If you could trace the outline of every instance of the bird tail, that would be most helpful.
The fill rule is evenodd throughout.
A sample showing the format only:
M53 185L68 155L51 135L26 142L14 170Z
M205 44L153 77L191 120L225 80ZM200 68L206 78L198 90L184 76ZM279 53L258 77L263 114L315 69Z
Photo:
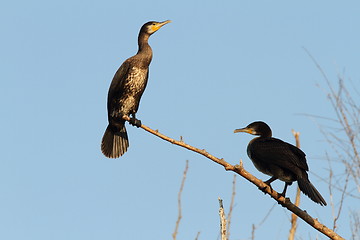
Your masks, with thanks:
M127 150L129 146L128 136L126 131L125 124L123 124L119 126L114 126L108 125L104 134L101 145L101 150L104 155L109 158L117 158L123 155Z
M321 195L317 190L312 184L309 180L307 176L305 176L298 178L298 180L297 180L300 190L312 200L317 203L323 206L326 206L327 204L326 202Z

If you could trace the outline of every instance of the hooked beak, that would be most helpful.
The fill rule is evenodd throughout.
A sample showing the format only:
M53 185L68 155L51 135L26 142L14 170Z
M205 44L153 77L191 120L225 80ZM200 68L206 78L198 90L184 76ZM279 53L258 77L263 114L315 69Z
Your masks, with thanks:
M161 27L168 23L171 23L171 20L167 20L159 23L160 27Z
M172 20L167 20L165 21L157 23L155 26L154 25L152 29L154 32L158 30L162 27L168 23L172 22L170 21Z
M234 132L234 133L243 132L251 134L254 134L254 132L252 128L248 128L244 127L246 128L235 129Z

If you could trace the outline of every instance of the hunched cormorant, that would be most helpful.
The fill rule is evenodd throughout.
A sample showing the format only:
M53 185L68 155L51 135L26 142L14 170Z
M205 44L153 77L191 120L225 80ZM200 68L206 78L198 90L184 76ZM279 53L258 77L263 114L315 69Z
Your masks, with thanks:
M321 205L327 205L325 201L321 195L309 180L307 171L309 171L304 152L298 148L288 143L276 138L272 138L272 132L270 128L266 123L259 121L250 124L244 128L234 130L234 133L241 132L245 132L250 134L259 136L250 141L247 148L247 153L256 168L261 172L272 177L264 183L268 184L271 187L270 183L277 179L285 182L285 186L281 195L285 197L287 186L293 184L291 183L297 180L300 190L312 200Z
M109 123L102 139L101 148L102 152L106 157L113 158L117 158L123 155L127 150L129 143L125 125L125 121L122 117L125 115L132 115L130 124L139 127L141 126L141 121L136 119L135 115L138 109L141 97L146 87L149 74L149 66L152 59L152 50L148 42L149 37L163 26L172 21L168 20L167 21L159 22L151 21L144 24L141 28L138 37L138 50L137 54L125 60L115 74L111 83L108 94L107 106Z

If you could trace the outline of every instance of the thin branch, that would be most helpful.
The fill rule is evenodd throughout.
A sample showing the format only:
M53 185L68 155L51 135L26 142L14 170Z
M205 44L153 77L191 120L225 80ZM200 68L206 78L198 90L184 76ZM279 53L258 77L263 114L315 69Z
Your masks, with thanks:
M329 169L329 190L330 200L330 204L332 211L332 215L334 220L333 223L333 230L335 230L336 219L335 212L335 206L333 196L333 190L332 192L333 186L333 173L332 166L330 160L331 159L328 159Z
M261 220L259 224L257 224L256 229L257 229L265 223L265 222L268 218L272 212L274 208L276 205L276 203L273 204L273 205L269 210L262 220Z
M353 212L351 213L350 224L351 222L350 226L352 230L352 238L353 240L360 239L360 233L359 235L360 229L360 214L356 213L357 212Z
M321 180L321 181L326 182L326 183L332 185L330 186L341 192L345 191L343 186L338 186L332 183L331 181L324 178L315 173L311 173L315 176ZM357 189L354 188L352 189L347 191L344 193L348 196L356 199L360 199L360 197L353 194L351 193L355 190Z
M159 133L159 130L154 130L144 125L139 126L146 131L156 136L173 144L180 146L189 150L195 152L204 156L216 163L224 167L226 171L232 171L238 174L261 189L265 193L269 195L274 199L281 205L301 218L311 226L320 232L332 239L344 239L333 231L324 225L320 223L317 219L312 218L307 212L299 208L292 203L289 198L286 198L282 196L259 179L252 175L243 168L241 160L239 165L232 165L224 160L223 158L218 158L214 156L209 153L204 149L200 149L192 146L184 142L175 140L163 134ZM123 120L130 121L130 116L123 116Z
M229 239L230 235L230 229L232 213L234 205L234 201L236 193L236 174L234 174L234 176L232 184L232 195L230 204L229 209L229 211L227 217L227 239Z
M226 229L227 229L226 224L227 221L226 220L223 206L223 202L221 198L219 197L218 199L220 207L219 209L220 221L220 226L221 240L227 240L227 236Z
M321 66L306 48L304 49L316 66L322 75L328 88L326 92L328 98L335 113L337 124L341 127L340 130L343 131L347 139L346 141L339 138L334 138L334 142L327 139L334 149L334 151L336 147L343 151L345 155L348 155L348 159L344 159L345 166L350 173L355 183L358 187L358 191L360 192L360 183L359 179L360 173L360 153L358 152L359 132L359 122L360 108L357 103L352 97L344 83L344 77L339 75L338 78L338 87L337 92L330 82ZM329 133L330 137L334 137L334 135ZM356 88L352 88L356 91Z
M182 216L181 200L181 196L183 191L184 185L186 179L188 168L188 160L186 160L186 165L183 174L183 176L180 188L178 194L178 217L176 223L175 229L172 235L173 239L176 240L177 235L179 226Z
M291 227L289 235L288 240L294 240L297 227L297 214L296 216L293 212L291 215ZM300 132L295 132L297 131L292 130L292 132L295 138L296 142L296 145L299 149L300 147L300 139L299 141ZM297 185L297 190L296 194L295 203L296 206L299 206L300 202L300 190L298 186Z
M195 240L198 240L200 233L199 231L196 236Z
M337 216L334 217L333 228L334 232L337 226L337 221L340 217L340 216L344 202L344 199L346 191L348 185L349 179L350 174L347 174L347 175L343 191L342 192L340 203L340 207L339 205Z
M251 240L255 240L255 232L256 228L254 224L252 224L252 231L251 236Z
M253 224L252 223L252 228L251 239L254 240L255 234L255 230L256 230L262 226L268 218L276 205L276 203L274 203L272 207L269 210L262 220L257 225Z
M352 185L353 184L348 182L352 180L360 193L360 153L359 149L360 135L360 107L357 101L353 99L352 92L359 93L353 84L349 89L345 84L345 77L341 74L338 75L338 85L334 88L320 65L307 49L305 50L316 66L322 75L327 86L325 92L335 113L335 117L334 121L337 127L326 127L326 131L320 128L327 141L337 155L337 162L341 162L344 166L346 171L340 177L334 174L331 164L331 162L336 160L328 158L329 164L329 179L330 205L332 210L333 222L333 231L337 230L338 226L338 221L343 210L344 204L345 196L350 196L358 199L359 197L349 193L354 189ZM333 190L335 189L341 192L341 199L336 210L335 206ZM346 179L344 184L344 174Z

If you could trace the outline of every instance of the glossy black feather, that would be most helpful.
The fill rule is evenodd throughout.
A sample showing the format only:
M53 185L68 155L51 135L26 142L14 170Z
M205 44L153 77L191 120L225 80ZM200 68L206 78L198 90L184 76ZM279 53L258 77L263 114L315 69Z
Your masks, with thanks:
M263 138L259 137L250 142L248 146L248 154L251 155L251 159L255 159L255 161L260 161L266 163L270 163L295 173L301 170L308 171L308 166L306 162L305 153L298 148L294 146L279 139L273 138Z
M309 168L306 160L306 156L304 152L295 146L276 138L271 137L272 132L269 126L263 122L253 122L246 127L241 129L237 129L233 132L244 132L259 136L250 141L247 148L247 152L255 167L261 172L272 177L267 182L268 184L277 179L284 181L285 185L283 192L285 196L286 189L292 182L297 181L302 192L315 202L321 205L326 205L326 202L321 195L309 180L307 172Z

